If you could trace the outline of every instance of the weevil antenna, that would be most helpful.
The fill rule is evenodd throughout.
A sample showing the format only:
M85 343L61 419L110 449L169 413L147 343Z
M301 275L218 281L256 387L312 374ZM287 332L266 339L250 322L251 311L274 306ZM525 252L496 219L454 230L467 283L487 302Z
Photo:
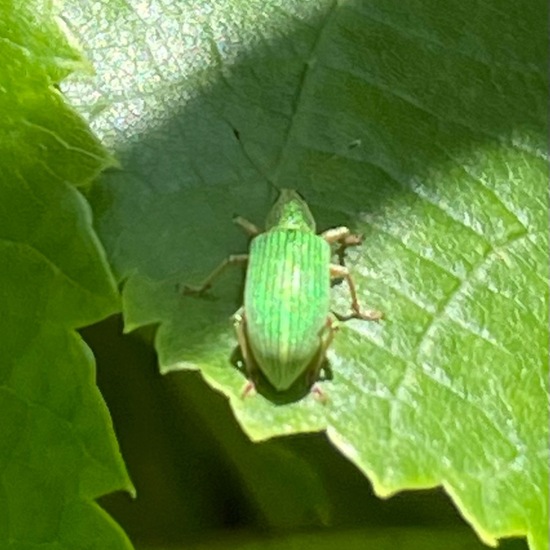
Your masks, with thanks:
M244 146L243 142L241 140L240 132L233 126L231 125L232 130L236 140L239 142L240 147L243 154L253 167L262 177L268 186L268 193L270 200L270 205L274 202L276 197L280 195L281 190L255 161L248 152ZM275 193L273 196L273 191Z

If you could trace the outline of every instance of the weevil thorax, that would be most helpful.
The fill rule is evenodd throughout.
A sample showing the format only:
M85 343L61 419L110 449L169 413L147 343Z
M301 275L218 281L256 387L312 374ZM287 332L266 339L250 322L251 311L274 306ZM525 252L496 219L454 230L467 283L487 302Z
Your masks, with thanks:
M313 217L306 203L296 191L288 189L282 189L280 195L268 215L266 221L266 231L274 229L284 229L315 233L316 231L316 225Z

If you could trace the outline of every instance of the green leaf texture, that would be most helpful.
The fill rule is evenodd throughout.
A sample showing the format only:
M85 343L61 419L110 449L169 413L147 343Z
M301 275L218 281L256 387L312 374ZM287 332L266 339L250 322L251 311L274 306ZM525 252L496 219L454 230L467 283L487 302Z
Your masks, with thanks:
M162 370L199 369L207 382L228 397L238 422L254 441L304 431L326 430L333 443L371 479L378 494L386 496L403 489L443 485L482 540L493 545L500 536L527 536L533 549L546 548L548 487L547 372L547 92L545 7L540 1L430 2L228 1L219 2L94 4L94 8L66 12L98 72L97 80L76 80L65 89L103 139L118 150L124 169L105 176L91 193L98 229L119 280L124 282L124 311L127 330L158 324L156 343ZM261 225L274 197L271 184L299 189L310 205L321 230L343 224L364 235L364 244L346 257L364 305L383 310L387 319L378 324L351 320L340 331L328 356L335 376L321 385L330 398L325 407L310 396L282 404L259 395L241 400L244 377L229 361L236 344L229 317L241 304L242 272L227 273L206 300L180 296L177 284L198 282L228 254L246 251L246 239L230 221L235 213ZM345 312L349 302L345 284L334 288L334 308ZM102 21L112 21L113 31L104 33Z
M92 500L117 489L132 489L117 446L107 409L96 387L93 356L74 329L92 323L114 312L118 306L116 285L91 224L91 209L73 185L84 185L112 161L82 119L67 107L55 85L72 69L85 66L77 51L68 45L63 32L48 2L29 2L16 7L4 2L0 8L0 465L0 548L5 549L123 549L131 546L119 527Z
M458 530L445 529L431 530L403 528L399 529L385 529L381 531L371 530L344 530L333 532L291 534L269 538L249 536L226 537L222 540L215 540L185 548L191 550L221 550L225 548L230 548L240 550L301 550L305 548L315 548L321 550L331 550L335 548L346 548L346 550L361 550L365 548L376 548L376 550L390 550L397 548L404 550L439 550L443 548L450 550L481 550L485 548L480 542L475 540L473 534ZM502 550L512 550L517 547L516 540L501 546ZM143 550L161 550L157 547L147 547ZM172 546L162 550L175 550Z

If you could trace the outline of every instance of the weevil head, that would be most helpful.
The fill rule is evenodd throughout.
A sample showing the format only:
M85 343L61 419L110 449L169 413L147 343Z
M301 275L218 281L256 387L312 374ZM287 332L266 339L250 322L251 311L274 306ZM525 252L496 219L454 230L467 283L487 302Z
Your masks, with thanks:
M316 228L314 219L306 203L296 191L288 189L282 189L280 195L268 215L266 222L266 231L274 228L283 229L288 229L315 233Z

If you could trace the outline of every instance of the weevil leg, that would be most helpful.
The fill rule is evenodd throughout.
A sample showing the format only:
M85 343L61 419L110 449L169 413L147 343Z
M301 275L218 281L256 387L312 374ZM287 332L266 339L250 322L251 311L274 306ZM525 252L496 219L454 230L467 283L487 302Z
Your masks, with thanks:
M362 240L361 236L356 234L351 233L350 229L344 225L339 227L333 228L327 230L319 235L331 244L339 242L343 248L351 246L356 246L361 244Z
M348 227L342 226L329 229L320 234L321 237L331 244L338 242L343 243L343 241L352 235Z
M316 382L323 367L327 351L331 344L335 335L339 328L339 324L338 321L330 316L328 316L325 325L322 330L320 335L321 343L318 353L308 374L309 378L308 382L311 386L311 392L319 399L325 403L328 399L324 393Z
M361 236L354 234L345 226L339 226L341 227L332 228L322 233L320 236L326 240L330 244L339 243L340 245L335 252L338 257L340 265L344 265L344 255L347 247L361 245L362 240Z
M350 290L351 298L351 305L352 313L345 316L335 313L333 314L341 321L345 321L353 318L357 318L367 320L372 320L376 321L381 319L383 316L382 312L375 310L366 310L362 311L358 302L355 285L348 270L345 266L330 264L330 273L332 278L344 278L347 282Z
M245 262L249 259L247 254L241 254L237 255L231 255L227 258L212 271L200 285L197 286L183 285L183 294L196 294L201 295L212 286L213 281L220 276L225 269L230 266Z
M236 216L233 218L233 222L243 228L246 233L253 237L258 235L262 232L256 225L244 218L240 216Z
M254 379L257 374L257 367L253 359L248 343L246 331L246 321L244 309L242 306L233 316L233 322L242 356L244 361L248 379L241 393L241 398L244 398L251 393L255 393L255 384Z

